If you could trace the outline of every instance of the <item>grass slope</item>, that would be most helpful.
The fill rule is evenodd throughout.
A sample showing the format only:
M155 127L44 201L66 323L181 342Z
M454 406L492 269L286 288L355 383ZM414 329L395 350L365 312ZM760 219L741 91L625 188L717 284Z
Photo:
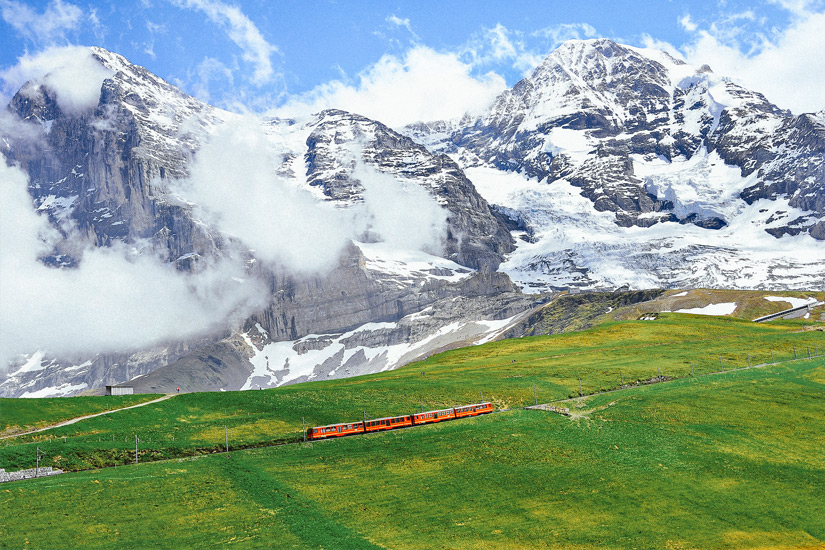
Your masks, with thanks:
M160 397L159 395L143 394L142 395L112 396L27 399L0 398L0 436L4 436L40 428L77 417L103 412L141 403Z
M0 547L107 548L210 546L233 543L240 547L319 548L532 548L819 548L825 544L825 362L819 359L645 386L572 401L573 418L537 411L519 410L438 425L372 435L87 472L0 486Z
M500 409L532 404L537 396L542 403L579 394L579 377L584 394L615 388L621 384L658 376L684 377L696 374L747 366L749 354L752 364L772 361L789 359L825 349L825 332L810 330L815 324L804 320L757 324L736 319L662 313L657 321L612 322L581 332L561 335L515 339L451 351L395 371L349 379L310 383L262 391L183 394L167 401L88 420L46 432L0 441L0 466L9 470L34 466L35 446L47 454L40 465L76 470L134 462L135 435L139 435L139 456L144 461L223 451L226 425L231 449L300 440L303 418L308 426L360 419L365 414L372 418L479 401L481 392Z

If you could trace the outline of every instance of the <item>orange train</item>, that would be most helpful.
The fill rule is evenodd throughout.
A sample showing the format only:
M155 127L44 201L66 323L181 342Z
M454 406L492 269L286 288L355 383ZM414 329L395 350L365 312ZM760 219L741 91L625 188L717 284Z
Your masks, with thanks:
M307 440L317 440L358 434L375 432L438 422L494 412L491 402L474 404L445 409L417 413L408 415L329 425L310 428L307 432Z

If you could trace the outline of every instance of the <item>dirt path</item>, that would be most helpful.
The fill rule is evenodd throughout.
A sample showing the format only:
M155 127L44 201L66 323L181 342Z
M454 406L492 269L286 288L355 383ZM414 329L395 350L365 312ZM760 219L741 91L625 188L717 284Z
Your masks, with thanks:
M0 436L0 440L27 435L65 426L70 425L83 420L104 415L106 415L151 404L160 402L176 396L177 394L168 394L160 398L130 406L75 418L51 425L33 430L4 436Z

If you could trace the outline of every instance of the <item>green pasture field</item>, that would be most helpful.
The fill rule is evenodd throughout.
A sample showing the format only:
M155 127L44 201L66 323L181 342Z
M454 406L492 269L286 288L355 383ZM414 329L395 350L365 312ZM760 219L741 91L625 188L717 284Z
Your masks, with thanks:
M269 390L183 394L159 403L88 420L53 430L0 441L0 466L9 470L32 467L37 446L45 455L40 465L76 470L134 463L135 435L139 437L138 452L141 462L221 452L228 437L230 450L301 440L303 419L310 426L402 414L476 402L483 396L501 410L577 396L580 382L584 395L662 376L680 378L695 375L747 366L749 353L751 364L785 360L825 351L825 333L812 329L823 324L800 320L757 324L736 319L662 313L656 321L609 322L583 332L508 340L446 352L398 370L357 378L308 383Z
M571 417L535 410L516 410L435 425L362 436L82 472L0 486L0 547L72 548L209 547L226 544L248 547L352 549L385 548L537 549L548 548L822 548L825 541L825 357L673 381L568 401Z
M159 395L144 394L142 395L83 397L23 399L0 398L0 437L40 428L77 417L125 407L158 398Z

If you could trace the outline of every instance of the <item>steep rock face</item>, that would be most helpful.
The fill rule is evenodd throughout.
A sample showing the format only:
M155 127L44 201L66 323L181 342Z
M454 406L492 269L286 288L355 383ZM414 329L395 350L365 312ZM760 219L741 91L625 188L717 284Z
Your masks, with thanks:
M788 205L811 213L791 219L786 226L770 229L770 233L778 237L787 234L795 235L806 231L816 239L825 240L825 222L822 218L825 213L825 113L805 114L791 118L785 118L770 137L769 145L749 164L758 174L758 182L743 191L742 196L749 204L761 199L772 200L782 196L789 197Z
M264 311L253 315L244 325L247 331L259 323L273 341L294 340L311 333L326 333L351 330L368 322L393 322L443 299L451 299L461 295L493 295L503 292L517 292L508 279L482 273L475 274L455 263L433 264L418 270L409 270L402 274L395 271L388 272L383 269L391 260L382 257L381 253L367 257L359 246L352 245L334 270L322 276L296 277L276 270L259 274L268 279L272 293L272 304Z
M221 247L221 235L194 221L184 207L169 203L157 190L163 180L185 176L188 157L198 146L197 138L183 128L185 123L203 127L217 122L216 111L159 79L143 68L132 65L119 55L93 47L93 56L99 63L113 72L113 76L103 81L98 106L86 114L64 114L50 89L29 84L14 96L9 107L24 123L41 126L42 136L39 144L12 142L10 156L25 168L31 179L30 190L40 210L47 212L55 222L70 217L81 236L96 246L107 246L116 240L131 242L147 239L171 261L191 253L210 255ZM71 265L76 259L64 253L57 262Z

